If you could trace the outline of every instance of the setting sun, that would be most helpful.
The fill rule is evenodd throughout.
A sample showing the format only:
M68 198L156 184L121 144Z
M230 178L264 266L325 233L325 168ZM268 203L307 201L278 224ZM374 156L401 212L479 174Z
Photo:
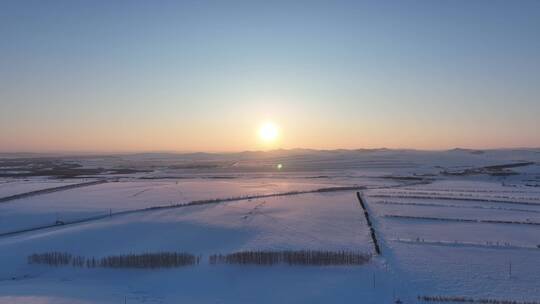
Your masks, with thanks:
M268 143L273 142L276 140L279 134L278 129L276 125L270 122L267 122L262 125L261 126L259 130L259 136L261 140Z

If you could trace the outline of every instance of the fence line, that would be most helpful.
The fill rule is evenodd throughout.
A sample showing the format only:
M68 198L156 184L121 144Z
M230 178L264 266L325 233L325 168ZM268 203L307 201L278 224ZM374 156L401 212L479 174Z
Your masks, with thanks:
M0 198L0 203L5 203L12 200L21 199L38 195L46 194L61 191L82 187L97 185L109 182L105 179L100 180L95 181L73 184L67 185L38 190L17 194Z
M361 192L356 192L356 195L359 202L363 210L364 215L367 223L370 230L370 235L373 242L375 251L377 255L381 254L380 244L379 246L378 240L376 236L375 231L372 224L367 207L360 193Z

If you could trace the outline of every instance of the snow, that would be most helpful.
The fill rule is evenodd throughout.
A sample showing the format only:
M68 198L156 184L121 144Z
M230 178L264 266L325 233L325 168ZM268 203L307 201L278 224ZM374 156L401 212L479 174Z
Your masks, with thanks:
M351 288L351 284L360 284L363 276L366 284L370 284L375 265L354 267L301 267L297 269L284 266L266 269L254 266L239 269L231 266L213 266L207 265L155 272L135 271L115 271L99 269L58 269L26 264L25 257L29 254L56 250L91 256L99 256L129 252L141 252L167 250L187 251L206 256L213 253L223 253L252 249L302 249L372 251L366 224L354 192L311 194L239 201L217 204L147 212L29 234L24 234L0 240L3 280L23 274L31 279L25 279L35 287L30 291L19 286L26 281L6 281L0 285L0 293L5 294L9 291L13 296L25 292L37 293L41 290L62 290L66 295L70 294L68 286L81 284L84 290L84 282L102 291L104 297L97 296L100 303L113 303L122 297L111 296L119 289L133 300L138 297L133 290L125 290L126 283L155 301L184 301L195 298L199 302L231 301L236 299L253 300L262 295L276 294L278 298L293 300L322 303L328 300L374 293ZM174 286L169 283L155 287L151 281L158 275L165 282L174 277ZM215 293L206 294L195 288L195 284L201 284L215 289ZM234 292L246 289L250 291L241 298ZM321 284L335 287L328 291L317 288ZM269 290L266 286L273 281L279 286ZM292 294L293 290L302 290L311 294ZM261 303L272 303L277 298L271 297ZM182 293L177 291L178 286L182 286ZM166 298L155 297L157 293Z
M170 155L140 155L80 160L84 166L136 166L143 169L157 168L151 172L126 175L119 179L109 175L108 183L33 196L0 204L0 233L52 224L57 220L72 220L149 207L182 204L197 200L314 190L322 188L365 185L364 197L382 250L382 256L374 256L370 264L359 266L271 266L208 265L207 255L245 250L350 250L373 253L373 246L365 218L353 191L322 192L239 200L113 215L91 221L10 235L0 236L0 303L227 303L392 303L396 296L406 303L417 303L417 295L434 295L540 301L540 248L540 225L445 221L425 218L540 222L540 189L531 185L531 180L538 180L540 168L537 164L512 169L517 175L508 176L472 175L453 176L441 174L444 169L458 170L523 161L539 162L540 152L533 150L493 150L480 153L468 150L436 151L383 150L349 151L303 151L229 155L197 154L180 156ZM99 257L114 254L166 251L186 251L203 257L203 264L183 268L153 270L53 267L26 264L28 254L63 250L72 254ZM0 181L0 196L46 188L80 180L59 181L31 178L27 180L7 179ZM171 169L170 165L191 161L212 161L234 165L208 169ZM277 172L270 165L283 162L285 170Z
M410 283L424 295L466 296L471 297L537 301L540 297L540 289L537 283L540 278L536 267L540 262L540 251L537 247L540 243L540 226L512 224L455 222L418 219L408 219L384 217L389 214L406 216L487 220L540 221L540 205L521 205L503 204L487 201L459 200L460 196L482 199L505 196L513 200L523 199L535 203L540 196L535 192L527 189L511 190L499 183L482 181L460 180L462 181L442 181L426 185L389 190L369 191L374 197L368 197L368 204L376 215L379 229L386 246L395 260L391 263L405 273ZM380 193L393 194L397 197L385 198L376 197ZM456 200L440 200L438 196L453 196ZM406 196L419 195L427 197L420 199ZM511 263L512 275L508 274Z
M148 207L187 203L192 201L236 197L248 195L259 195L297 191L313 190L330 187L364 185L376 187L398 184L390 180L379 179L371 180L364 178L354 178L345 180L335 179L285 178L237 178L224 180L216 179L204 179L153 180L128 180L78 188L21 199L2 204L0 204L0 233L53 224L56 220L69 221L123 211Z

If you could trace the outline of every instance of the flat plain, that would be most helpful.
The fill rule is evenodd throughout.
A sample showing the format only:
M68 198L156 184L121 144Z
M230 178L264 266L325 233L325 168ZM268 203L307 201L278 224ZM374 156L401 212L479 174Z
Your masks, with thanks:
M65 156L25 158L13 154L0 157L0 198L32 192L30 196L16 197L0 203L0 303L323 303L336 302L392 303L399 299L405 303L423 303L438 296L438 302L449 302L461 299L482 300L540 301L540 150L456 150L435 152L382 149L378 150L330 151L300 150L227 154L146 154L103 157L69 157ZM165 252L186 252L199 257L199 264L175 268L143 269L123 269L96 267L52 266L27 262L28 255L61 251L76 256L101 258L114 255ZM372 256L369 262L361 265L246 265L209 263L210 255L249 252L302 251L354 252ZM39 171L23 170L31 163L61 167L61 175L49 174L41 166ZM84 184L92 181L104 182L54 191L37 191L68 185ZM380 245L381 254L375 254L371 226ZM357 192L365 202L369 223L357 197Z

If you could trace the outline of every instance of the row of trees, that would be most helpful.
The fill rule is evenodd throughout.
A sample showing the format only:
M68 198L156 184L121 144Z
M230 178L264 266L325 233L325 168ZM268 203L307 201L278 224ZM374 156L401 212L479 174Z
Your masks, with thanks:
M100 267L118 268L171 268L192 265L199 264L200 258L188 253L163 252L161 253L133 254L111 256L105 257L100 259L99 264Z
M426 302L447 302L466 303L470 303L493 304L540 304L540 302L534 301L527 301L523 302L523 301L508 300L486 299L477 299L459 296L418 296L418 300Z
M384 216L389 218L406 219L411 219L426 220L441 221L458 222L477 223L500 224L528 225L536 225L536 226L540 225L540 222L524 221L509 221L505 220L475 219L451 218L432 217L420 216L402 215L388 214Z
M50 253L33 254L28 257L28 264L43 264L57 267L60 266L67 266L93 268L97 267L114 268L171 268L192 265L200 264L200 257L187 253L169 252L115 255L98 258L93 257L89 258L82 256L74 256L68 253L62 252L48 252ZM321 266L330 265L361 265L370 261L372 255L364 253L348 251L322 251L306 250L296 251L289 250L285 251L243 251L224 255L220 254L214 254L209 256L209 264L244 264L267 265L281 264L296 265L317 265Z
M374 245L374 247L376 254L380 255L381 253L380 244L379 246L378 240L375 233L375 230L370 219L369 213L365 203L360 192L356 192L356 195L359 202L363 210L366 221L368 225L370 231L370 235Z
M74 184L65 185L56 187L32 191L13 195L5 197L0 198L0 202L5 202L17 199L20 199L34 196L44 194L67 190L76 188L101 184L107 182L107 180L103 179L101 180L93 181Z
M63 252L49 252L48 253L34 254L30 255L27 259L29 264L46 264L52 266L60 266L69 265L72 261L73 258L71 254Z
M224 255L220 254L214 254L209 257L210 264L243 264L266 265L284 264L293 265L317 265L321 266L330 265L361 265L366 263L371 259L371 255L363 253L344 251L322 251L302 250L300 251L243 251Z
M258 199L271 197L275 197L297 195L309 193L331 192L344 191L349 191L354 190L365 189L365 186L337 186L335 187L330 187L320 188L312 190L292 191L271 193L267 194L259 194L245 195L223 198L209 199L201 200L197 200L185 203L177 203L169 205L165 205L149 207L140 210L156 210L190 206L202 205L220 203L234 201L254 199Z
M28 263L33 264L44 264L52 266L64 266L71 265L74 267L82 267L93 268L97 267L114 268L171 268L199 264L200 258L188 253L166 252L154 253L136 254L114 255L96 259L95 257L88 258L81 256L73 256L69 253L55 252L49 252L51 253L33 254L28 257Z

